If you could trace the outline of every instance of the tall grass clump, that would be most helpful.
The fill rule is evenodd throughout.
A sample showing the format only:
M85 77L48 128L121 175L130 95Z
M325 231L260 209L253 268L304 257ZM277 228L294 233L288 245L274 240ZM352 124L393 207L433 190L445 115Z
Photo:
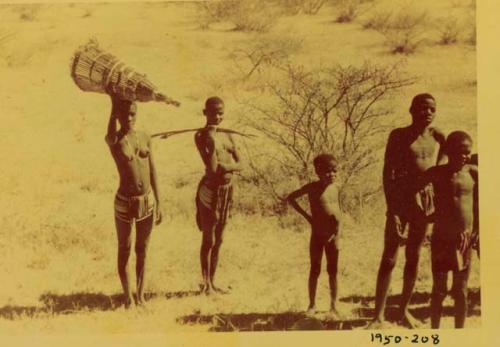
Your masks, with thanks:
M364 29L370 30L368 29L376 30L378 31L383 29L392 16L392 12L390 11L374 11L371 16L364 21L362 25Z
M247 84L253 77L259 77L268 72L267 68L280 66L289 60L291 56L299 52L302 47L302 40L292 35L283 35L268 34L260 36L259 40L252 39L250 43L234 50L231 56L235 70L234 80Z
M460 23L456 17L451 16L442 19L439 23L438 29L439 35L439 43L443 45L449 45L457 43L462 32L462 27Z
M364 27L375 30L385 36L387 45L392 53L409 54L414 53L424 40L424 36L427 31L428 15L426 11L421 11L407 7L395 12L392 11L380 12L374 15L375 17L366 21Z
M303 13L309 15L316 15L320 10L328 1L329 0L302 0L301 8Z
M270 3L263 0L221 0L219 1L206 1L198 4L198 13L197 20L201 29L208 29L211 24L226 22L233 24L234 30L248 32L265 32L270 30L276 23L277 15L277 11Z
M321 9L324 5L332 0L275 0L276 4L281 8L281 12L286 15L296 15L302 13L308 15L316 15Z
M19 14L19 19L22 21L31 22L36 20L38 16L40 9L40 5L30 4L32 5L23 5L18 7L17 10Z
M292 15L290 16L296 15L300 13L302 9L302 5L304 1L305 0L277 0L277 4L281 7L281 12L285 15Z
M362 6L366 3L372 2L374 0L334 0L333 4L335 5L337 11L336 22L339 23L348 23L352 22L361 14L362 10Z

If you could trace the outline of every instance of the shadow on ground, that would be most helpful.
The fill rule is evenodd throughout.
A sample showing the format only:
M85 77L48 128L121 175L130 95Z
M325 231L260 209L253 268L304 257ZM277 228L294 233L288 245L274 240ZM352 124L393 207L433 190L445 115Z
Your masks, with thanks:
M365 327L370 321L374 315L374 297L353 296L339 299L342 302L351 303L357 307L353 309L350 315L351 319L335 320L326 313L310 316L302 312L266 313L219 314L205 315L192 314L178 318L177 322L181 324L202 325L207 325L209 331L273 331L296 330L348 330ZM415 293L412 298L410 312L419 320L427 322L430 318L430 293ZM468 316L480 316L480 289L470 289L468 297L469 307ZM398 306L399 296L392 296L388 298L386 310L386 320L392 323L397 323L399 310ZM444 306L443 311L443 316L454 316L454 306Z
M362 327L366 325L367 319L332 320L326 317L321 318L315 317L307 317L304 313L294 312L285 312L276 314L260 313L230 314L198 315L189 315L178 318L177 322L183 324L195 324L209 325L209 331L273 331L296 330L349 330L358 327Z
M373 296L350 296L348 297L340 298L339 301L347 303L357 304L361 304L363 306L374 306L374 301L375 301ZM476 306L480 306L481 302L480 288L469 288L468 297L469 307L472 308ZM430 293L420 292L416 292L412 294L411 304L428 304L430 301ZM399 304L400 296L398 295L390 295L387 300L387 305L391 306Z
M320 313L313 317L307 316L302 312L264 313L217 314L203 315L195 314L179 317L176 321L181 324L206 325L210 331L272 331L295 330L348 330L364 327L374 315L374 297L351 296L340 298L341 302L352 304L354 307L348 319L338 320L334 319L326 313ZM30 317L98 311L111 311L120 308L123 304L122 295L107 295L100 293L76 293L67 295L43 294L40 298L41 306L15 306L9 305L0 308L0 318L12 320ZM429 320L430 315L429 303L430 299L430 293L415 293L412 298L410 312L417 318L423 321ZM146 293L146 300L159 298L172 299L199 295L200 291L180 291L176 292L156 293ZM480 289L471 289L468 296L469 308L468 316L480 316ZM386 317L389 322L397 322L399 296L389 296L386 311ZM443 316L453 316L453 306L444 306Z
M107 295L100 293L76 293L65 295L57 295L48 293L41 295L40 299L41 305L37 306L18 306L8 305L0 308L0 318L3 318L12 320L25 317L35 317L41 315L68 314L89 311L111 311L120 308L123 304L123 297L121 294ZM199 295L200 291L180 291L176 292L156 293L145 293L146 300L164 297L165 299L180 298Z

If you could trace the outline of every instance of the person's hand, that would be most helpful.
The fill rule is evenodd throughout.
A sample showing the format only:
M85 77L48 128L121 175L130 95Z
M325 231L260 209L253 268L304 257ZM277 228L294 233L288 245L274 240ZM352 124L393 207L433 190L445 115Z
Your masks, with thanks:
M465 252L469 247L471 243L471 232L468 230L464 230L466 231L461 232L459 236L459 250L461 253L465 253Z
M429 223L426 225L424 238L426 243L429 244L431 243L433 231L433 224L431 223Z
M163 220L162 209L160 204L158 202L155 207L154 218L155 225L157 225L161 224L162 220Z
M343 240L339 233L335 234L332 234L328 240L328 242L330 242L335 243L337 250L341 250L343 246Z
M117 110L118 109L123 109L131 106L131 101L123 98L122 96L117 93L109 86L106 89L106 93L108 94L110 98L112 103L113 109Z
M479 233L476 231L472 233L471 238L471 242L472 248L476 250L479 249Z
M390 214L389 218L391 218L393 223L395 227L396 235L399 239L400 242L403 243L408 239L408 228L404 227L400 217L398 214L393 213L391 214Z

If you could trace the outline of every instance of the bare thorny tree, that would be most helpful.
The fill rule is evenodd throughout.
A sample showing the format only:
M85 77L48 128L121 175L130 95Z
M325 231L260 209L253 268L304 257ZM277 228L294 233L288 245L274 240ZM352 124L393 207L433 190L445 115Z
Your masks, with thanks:
M264 83L265 95L240 101L244 106L249 116L244 118L247 125L265 136L266 140L275 145L250 148L250 165L255 175L254 180L265 187L278 203L282 202L284 195L288 192L290 179L295 178L302 182L308 177L314 156L320 153L327 152L334 154L338 159L341 179L341 202L344 210L353 210L353 197L359 205L365 197L379 191L380 185L376 182L366 182L365 175L375 162L375 158L380 149L380 139L386 128L384 119L391 114L382 101L395 91L413 83L413 78L404 77L398 66L374 66L367 63L360 66L336 66L320 68L311 71L303 67L287 63L268 65L267 70L255 56L249 56L250 62L248 72L255 73L257 61L258 73L273 76L266 79L259 78L258 83ZM271 75L270 69L275 70Z

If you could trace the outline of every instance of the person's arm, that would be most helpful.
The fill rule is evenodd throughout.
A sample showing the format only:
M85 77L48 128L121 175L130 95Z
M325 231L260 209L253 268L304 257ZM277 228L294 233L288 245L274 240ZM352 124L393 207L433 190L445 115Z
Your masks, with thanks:
M213 133L216 129L210 129L200 131L195 134L195 143L205 166L210 174L216 175L218 166L218 162L217 157L215 150L215 141Z
M383 170L383 187L386 200L387 210L387 218L393 222L398 236L404 241L407 237L401 221L399 209L400 209L398 196L401 194L396 184L396 179L395 175L397 166L401 161L399 144L401 135L400 133L401 129L395 129L390 133L386 147Z
M445 146L446 142L446 137L444 133L440 130L436 128L434 128L434 137L438 143L439 144L439 148L436 165L440 165L445 164L448 162L448 158L446 154L446 150Z
M472 240L472 244L473 248L477 250L479 255L479 208L478 189L479 191L478 182L478 176L477 155L474 161L475 165L470 165L471 169L471 175L475 182L473 194L473 221Z
M397 188L395 185L395 179L394 175L395 171L395 164L398 160L398 135L397 130L394 130L390 133L386 147L384 159L383 172L383 187L386 200L387 210L387 215L397 215L397 209L398 209L396 197L399 192L397 192Z
M308 184L291 193L287 196L286 201L300 214L311 224L312 224L312 216L311 216L298 204L297 199L304 195L308 194L308 193L310 189L310 184Z
M440 174L436 173L440 170L438 166L433 166L428 169L420 175L417 179L415 183L415 191L417 192L425 187L431 183L436 182L436 177ZM426 214L425 218L427 223L435 223L436 212L434 208L431 214ZM428 231L427 237L429 241L432 234L432 227Z
M150 175L150 179L151 185L156 202L155 215L155 224L160 224L162 220L162 212L160 195L158 183L157 176L156 168L153 155L153 151L151 138L149 136L148 141L149 155Z
M107 144L111 146L117 143L117 132L118 108L118 104L116 98L113 96L111 96L112 106L110 117L108 122L107 131L105 138Z

